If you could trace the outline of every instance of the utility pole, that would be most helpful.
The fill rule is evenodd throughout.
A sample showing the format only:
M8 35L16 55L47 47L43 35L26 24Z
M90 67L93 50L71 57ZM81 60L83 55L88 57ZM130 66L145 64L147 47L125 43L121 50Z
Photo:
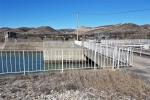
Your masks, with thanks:
M79 27L79 14L78 11L76 15L77 21L77 27L76 31L77 37L77 42L79 39L78 40L79 29L78 31Z

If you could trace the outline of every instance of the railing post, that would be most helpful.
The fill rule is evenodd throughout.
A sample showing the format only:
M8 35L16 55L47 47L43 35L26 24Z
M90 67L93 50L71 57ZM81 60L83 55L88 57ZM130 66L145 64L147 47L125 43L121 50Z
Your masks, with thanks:
M6 69L8 74L8 62L7 59L8 61L8 56L7 51L5 51L6 57Z
M2 66L2 73L4 73L4 69L3 62L3 55L1 50L1 60L2 64L1 62Z
M140 47L140 57L142 53L142 44Z
M25 74L25 60L24 49L23 52L23 62L24 72L24 76Z
M63 48L62 51L62 71L61 71L62 73L64 69L63 62Z
M97 45L95 43L95 49L94 62L94 71L96 68L96 57L97 49Z
M126 64L128 67L129 63L129 59L130 55L129 57L130 52L129 54L129 47L127 50L127 64Z
M120 54L120 49L119 47L118 58L118 68L119 70L120 60L120 56L121 52Z
M112 69L114 69L115 65L115 60L117 47L115 47L113 51L113 62Z

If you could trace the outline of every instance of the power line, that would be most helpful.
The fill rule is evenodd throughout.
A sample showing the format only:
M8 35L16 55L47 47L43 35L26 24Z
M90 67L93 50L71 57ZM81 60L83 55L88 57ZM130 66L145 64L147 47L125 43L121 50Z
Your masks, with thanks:
M80 14L85 15L113 15L122 14L135 13L139 12L150 11L150 7L149 9L143 9L135 10L123 11L119 12L107 13L96 13L84 12L80 12Z

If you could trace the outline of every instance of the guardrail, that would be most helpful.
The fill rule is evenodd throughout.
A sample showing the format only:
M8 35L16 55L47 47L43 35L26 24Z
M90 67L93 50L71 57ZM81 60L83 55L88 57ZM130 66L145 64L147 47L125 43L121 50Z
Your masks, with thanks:
M89 60L88 61L86 57L84 54L85 52L89 52L85 49L75 48L52 48L54 49L49 48L47 49L42 50L44 51L32 50L0 50L0 74L24 74L24 75L28 73L39 72L58 71L63 72L64 70L75 69L94 69L94 65L93 61ZM98 68L98 65L95 66Z
M75 45L76 44L87 49L91 50L95 52L95 54L97 54L101 56L102 55L106 57L104 58L107 58L112 59L112 63L111 67L114 68L114 67L118 67L118 68L122 66L128 66L132 65L133 59L133 55L132 48L126 47L121 47L106 45L98 43L90 42L83 41L85 42L79 41L75 41ZM101 65L102 67L104 66L102 65ZM97 61L100 62L102 61ZM103 61L106 62L108 61Z
M101 40L101 44L105 44L116 45L136 45L134 46L138 45L141 45L150 44L150 39L126 39L116 40L110 39L112 40Z
M67 45L60 48L59 47L55 48L54 47L52 48L48 46L49 44L48 42L44 44L40 50L38 49L37 51L34 47L35 50L0 50L0 74L24 74L36 72L58 71L63 72L64 70L75 69L94 69L105 68L109 67L114 69L115 68L119 68L123 66L129 66L132 62L132 49L128 48L112 47L114 46L106 45L102 45L98 43L76 41L71 45L74 45L70 47ZM78 45L79 47L75 46Z

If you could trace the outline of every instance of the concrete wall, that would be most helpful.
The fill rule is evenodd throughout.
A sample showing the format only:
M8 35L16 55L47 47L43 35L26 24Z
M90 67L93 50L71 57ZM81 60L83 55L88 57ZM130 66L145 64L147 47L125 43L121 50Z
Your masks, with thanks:
M62 58L65 62L67 59L67 61L71 60L76 61L83 61L84 60L85 62L86 58L84 56L83 49L79 48L60 48L62 49L58 48L49 48L51 49L46 49L43 51L44 55L44 61L53 61L57 60L58 61L62 61Z

